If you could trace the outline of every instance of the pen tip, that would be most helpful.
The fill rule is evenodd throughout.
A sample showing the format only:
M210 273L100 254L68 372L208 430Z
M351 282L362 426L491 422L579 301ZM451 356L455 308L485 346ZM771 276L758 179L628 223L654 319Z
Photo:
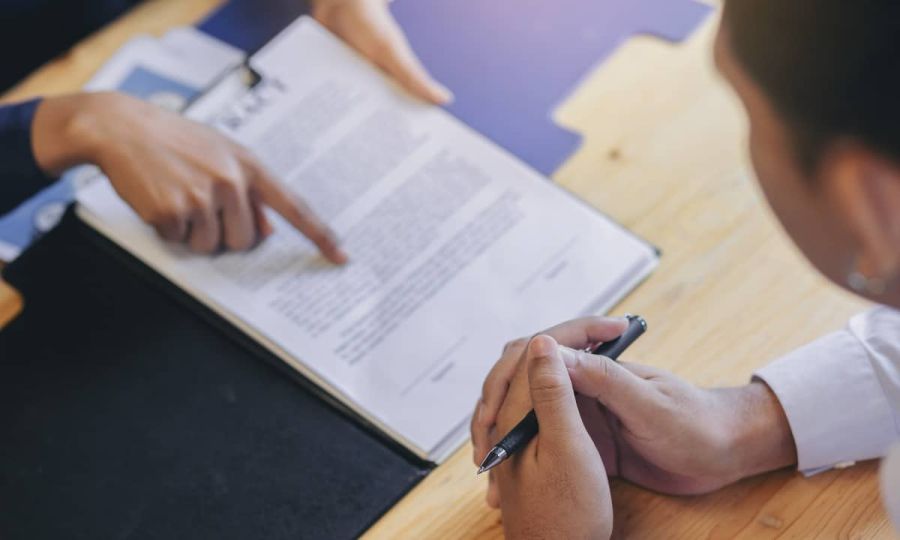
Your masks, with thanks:
M478 473L479 474L489 471L506 459L508 455L507 451L503 448L498 446L494 448L486 455L479 468Z

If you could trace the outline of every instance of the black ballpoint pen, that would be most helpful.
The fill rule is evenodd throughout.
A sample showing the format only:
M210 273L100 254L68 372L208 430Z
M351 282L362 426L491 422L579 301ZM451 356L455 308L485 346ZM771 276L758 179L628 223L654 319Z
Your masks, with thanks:
M479 467L478 474L488 471L503 462L519 450L527 445L538 432L538 423L533 409L498 443L489 451ZM645 332L647 327L646 321L641 317L633 315L627 315L628 326L621 336L608 342L603 343L593 350L592 354L605 356L614 360Z

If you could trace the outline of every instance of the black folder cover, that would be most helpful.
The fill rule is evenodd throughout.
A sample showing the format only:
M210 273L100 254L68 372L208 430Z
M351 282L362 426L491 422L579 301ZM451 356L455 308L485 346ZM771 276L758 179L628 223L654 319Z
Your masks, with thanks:
M62 223L6 269L3 277L25 297L24 311L0 335L0 539L75 538L348 538L360 534L425 475L430 468L335 404L244 335L81 222L70 209Z

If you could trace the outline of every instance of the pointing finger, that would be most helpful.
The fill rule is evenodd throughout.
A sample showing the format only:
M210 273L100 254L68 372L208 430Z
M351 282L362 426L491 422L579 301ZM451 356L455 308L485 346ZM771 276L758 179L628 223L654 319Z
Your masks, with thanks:
M591 316L577 319L557 325L543 332L552 337L561 345L575 349L584 349L617 338L624 332L628 325L626 319L600 316Z
M345 264L349 258L340 248L334 234L315 214L304 201L293 194L259 166L254 177L254 186L259 195L259 200L274 210L287 220L290 224L312 241L326 258L334 264Z

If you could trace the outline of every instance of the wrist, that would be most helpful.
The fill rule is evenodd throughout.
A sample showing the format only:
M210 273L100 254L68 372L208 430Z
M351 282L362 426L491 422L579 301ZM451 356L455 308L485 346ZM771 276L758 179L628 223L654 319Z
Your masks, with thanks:
M773 391L763 381L755 380L747 385L729 390L734 400L735 419L731 428L730 446L732 455L735 459L735 468L738 478L744 478L765 472L779 469L796 464L797 459L795 442L787 418L781 405Z
M48 175L57 175L71 167L86 163L99 163L104 148L108 147L105 140L103 119L117 108L119 101L128 98L111 92L85 93L43 99L36 112L32 126L32 142L35 159L39 167Z

